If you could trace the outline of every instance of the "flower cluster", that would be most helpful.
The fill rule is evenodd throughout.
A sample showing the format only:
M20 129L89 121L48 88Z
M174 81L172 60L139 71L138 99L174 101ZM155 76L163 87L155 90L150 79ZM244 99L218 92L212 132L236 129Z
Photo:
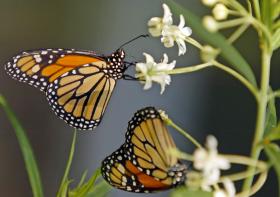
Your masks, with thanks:
M169 8L166 4L163 4L164 14L162 18L160 17L155 17L151 18L148 22L149 31L152 36L157 37L162 36L161 41L164 45L164 46L168 48L173 47L175 42L177 43L179 50L178 56L185 54L186 50L186 46L185 41L186 37L190 36L192 32L191 28L187 27L183 27L185 26L185 21L184 17L180 14L180 21L178 26L174 25L173 24L172 14Z
M193 155L194 159L193 164L194 168L200 172L198 178L199 176L200 182L200 186L203 190L208 191L212 191L211 186L217 184L220 179L221 174L220 170L227 170L230 168L230 164L228 160L222 156L218 154L217 148L218 144L216 138L213 136L208 136L206 140L205 148L200 148L196 149ZM235 188L233 182L228 179L227 179L223 182L224 186L224 190L220 189L215 189L213 193L215 197L234 197L235 193Z
M212 12L213 16L205 16L203 19L203 23L206 28L211 32L213 32L217 31L220 27L220 23L216 21L225 20L226 20L230 12L230 11L223 3L218 1L219 0L202 0L203 4L204 4L207 6L211 7L213 6Z

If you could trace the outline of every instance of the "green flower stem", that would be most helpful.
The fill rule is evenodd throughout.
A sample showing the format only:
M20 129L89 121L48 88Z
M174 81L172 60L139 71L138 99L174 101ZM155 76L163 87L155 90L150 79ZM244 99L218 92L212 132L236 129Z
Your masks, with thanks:
M203 46L198 42L194 39L190 37L186 37L185 40L187 42L190 44L191 44L201 50L203 49Z
M182 159L188 161L192 161L194 160L193 155L188 154L177 149L178 148L174 148L166 151L169 151L167 152L179 159Z
M228 39L229 44L230 43L233 43L246 31L249 26L249 23L245 23L239 27Z
M186 67L180 68L176 68L172 70L164 72L167 74L180 74L193 72L209 67L213 66L214 65L210 62L208 62L206 63L200 64Z
M275 91L269 95L268 100L270 100L276 97L280 97L280 90L276 90L278 91Z
M247 10L237 1L235 0L221 0L224 1L225 4L228 4L238 11L244 15L246 12L247 14Z
M225 71L226 72L230 74L240 81L240 82L248 88L250 92L254 95L257 100L258 98L258 92L256 88L245 78L237 72L229 67L226 66L216 61L213 61L213 65L218 68Z
M75 149L76 140L77 132L75 128L72 142L69 156L67 164L61 184L58 192L57 197L62 197L62 193L63 193L64 186L68 180L68 176L70 171L71 166L74 155Z
M238 155L232 155L224 154L220 154L221 156L225 158L231 163L239 164L244 165L250 166L257 167L260 171L261 172L267 171L268 167L268 165L263 161L256 161L253 159L252 159L249 157Z
M266 26L261 22L253 17L250 17L251 24L252 24L259 33L260 29L261 31L264 35L267 40L268 44L267 42L268 48L271 48L272 38L272 36L270 32Z
M168 125L172 127L177 130L177 131L189 140L198 148L202 148L202 145L187 132L174 123L171 119L168 118L164 120L166 123Z
M181 74L193 72L198 71L202 69L207 68L213 66L218 68L228 73L236 78L247 87L256 98L258 97L258 92L256 88L245 78L237 72L230 68L214 60L214 61L196 65L192 66L185 67L181 68L176 68L172 70L164 72L167 74Z
M245 190L244 192L244 190L240 193L234 196L237 197L245 197L254 195L254 194L260 190L266 181L268 173L269 172L263 172L259 177L257 181L255 183L251 188L250 190Z
M247 23L248 19L247 17L244 17L240 18L229 20L223 22L219 22L218 25L219 29L234 27L242 24Z
M262 68L261 81L261 85L259 95L259 99L257 100L258 104L256 123L254 140L253 141L251 153L251 158L257 161L260 155L262 148L259 144L263 138L264 133L265 129L266 114L266 110L268 99L269 84L270 74L270 63L272 54L267 45L265 44L263 45L262 58ZM246 179L243 186L243 191L249 191L253 181L254 176L251 176ZM249 167L248 169L249 173L255 172L255 167Z

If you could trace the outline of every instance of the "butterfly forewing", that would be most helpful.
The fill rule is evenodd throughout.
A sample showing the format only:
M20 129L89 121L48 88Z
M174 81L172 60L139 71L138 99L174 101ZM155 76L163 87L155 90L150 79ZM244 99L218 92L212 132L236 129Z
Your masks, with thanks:
M157 110L151 106L138 111L129 123L128 130L126 134L126 142L115 152L104 160L102 166L102 173L104 178L111 184L117 188L134 192L151 192L168 189L183 183L185 178L184 173L186 169L184 165L181 165L175 157L169 154L168 150L176 147ZM121 166L122 171L116 172L114 165ZM134 180L126 182L122 180Z
M9 62L5 64L5 68L8 74L15 79L29 84L35 87L40 89L42 91L46 91L47 86L52 82L58 77L67 72L77 67L82 65L100 60L97 56L95 57L94 53L87 51L77 51L73 49L44 49L40 50L29 51L23 52L13 57Z

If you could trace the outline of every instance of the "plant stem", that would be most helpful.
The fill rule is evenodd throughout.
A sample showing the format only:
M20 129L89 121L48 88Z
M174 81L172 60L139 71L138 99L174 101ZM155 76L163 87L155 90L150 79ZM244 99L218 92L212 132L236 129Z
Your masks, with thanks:
M260 19L260 9L259 0L253 0L253 4L255 13L257 19Z
M262 58L262 68L261 81L261 85L257 102L258 105L255 132L255 134L252 146L251 153L251 158L257 162L258 159L260 155L260 153L262 149L259 145L259 143L262 139L264 134L266 117L266 110L268 99L269 84L270 74L270 65L271 57L272 53L268 47L269 46L265 44L263 45ZM243 186L243 191L250 191L250 188L252 184L254 176L251 176L246 179ZM249 167L248 170L249 173L254 173L256 169L254 168L256 167Z
M166 71L166 74L181 74L186 73L193 72L209 67L214 65L210 62L208 62L206 63L200 64L186 67L180 68L176 68L172 70L168 71Z
M237 72L234 70L216 61L213 61L214 66L230 74L236 78L249 89L250 92L254 95L257 100L258 97L258 92L256 88L245 78Z
M68 160L64 174L60 187L58 192L57 197L63 197L60 195L62 195L64 188L65 190L64 186L68 180L68 177L70 170L73 158L75 150L76 139L77 133L76 129L75 128L73 138L70 151Z
M276 97L280 97L280 90L276 90L278 91L275 91L269 95L269 99L268 97L269 100L275 98Z
M228 42L231 43L235 42L246 30L249 26L249 24L247 23L245 23L239 27L228 39Z
M165 120L167 124L168 125L172 126L175 129L181 134L189 140L196 146L199 148L202 148L202 145L195 139L189 134L181 128L175 124L172 120L168 118L169 119Z

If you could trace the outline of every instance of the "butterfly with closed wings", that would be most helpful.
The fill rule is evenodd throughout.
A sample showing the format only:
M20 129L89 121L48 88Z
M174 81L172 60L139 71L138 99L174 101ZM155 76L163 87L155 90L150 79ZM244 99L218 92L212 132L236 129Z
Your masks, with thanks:
M185 182L187 166L180 163L176 157L171 155L167 151L176 147L173 140L166 127L158 111L153 107L146 107L136 112L135 114L129 123L125 143L117 150L103 160L101 168L102 175L107 182L116 188L130 192L141 193L149 193L169 189L182 184Z

